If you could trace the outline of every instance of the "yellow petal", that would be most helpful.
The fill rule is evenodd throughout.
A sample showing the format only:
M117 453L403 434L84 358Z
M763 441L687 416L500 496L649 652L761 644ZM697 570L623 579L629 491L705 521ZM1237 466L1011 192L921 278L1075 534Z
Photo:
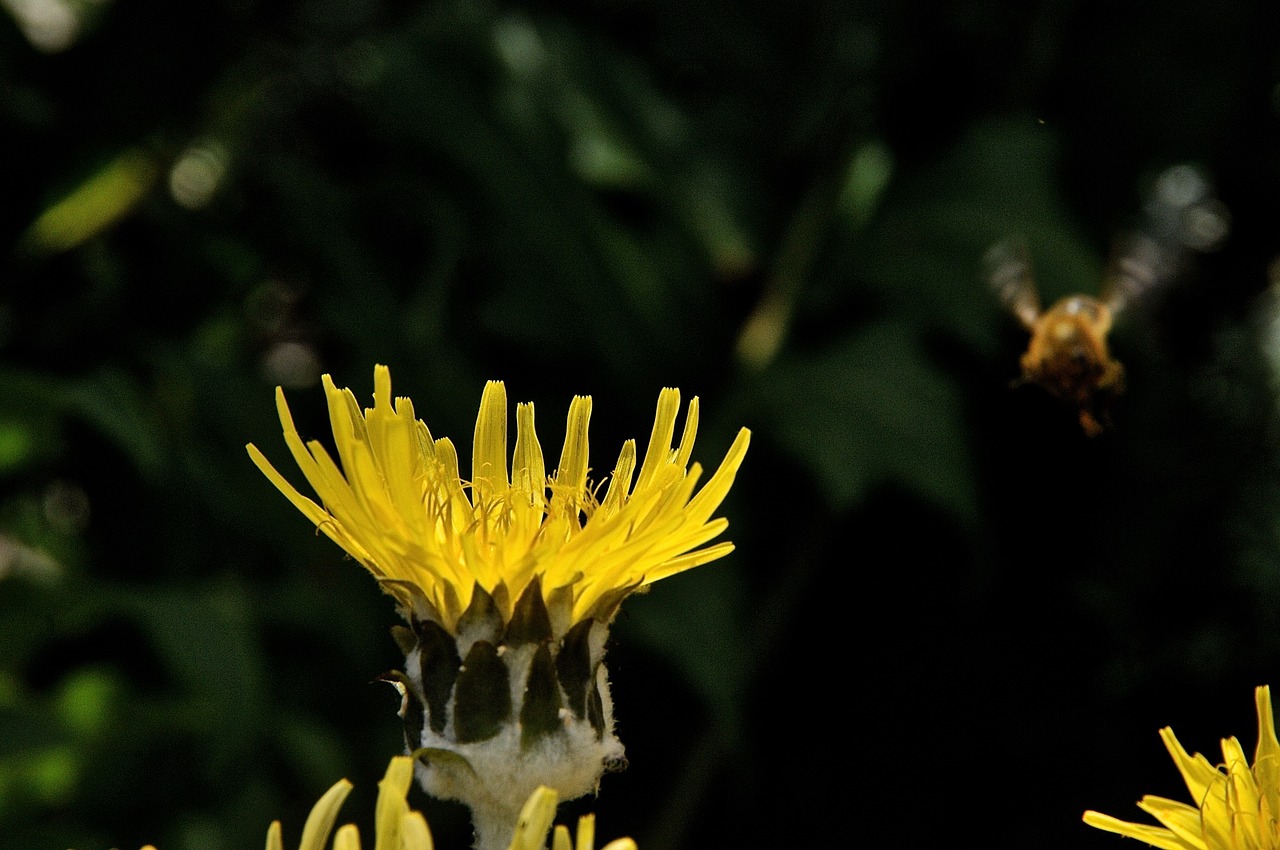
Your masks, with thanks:
M566 424L566 435L553 486L550 511L552 515L566 515L576 520L577 514L584 506L584 495L589 465L589 450L588 431L592 405L591 396L575 396L571 403Z
M416 811L410 811L404 817L401 823L400 832L401 843L399 850L434 850L433 840L426 821L422 814Z
M361 850L358 828L350 823L341 827L335 835L333 845L333 850Z
M594 814L588 814L579 818L575 850L593 850L594 846L595 824L595 819Z
M532 403L517 404L517 436L514 454L512 483L523 494L527 494L528 505L540 513L545 505L546 476L544 456L536 434L534 412L534 407Z
M1199 850L1199 848L1181 841L1169 830L1149 825L1126 822L1094 811L1085 811L1083 821L1091 826L1107 831L1134 838L1164 850Z
M375 850L400 850L400 829L404 816L409 812L406 796L413 777L414 759L410 756L398 756L391 759L383 779L379 783L379 790L376 807L375 825L376 829Z
M1210 786L1219 779L1220 775L1204 756L1197 753L1193 756L1187 753L1178 741L1171 728L1166 727L1160 730L1161 737L1174 760L1194 801L1203 799Z
M671 442L674 431L674 423L679 411L680 394L678 389L664 388L660 394L654 423L635 490L647 488L662 467L669 463L671 451Z
M330 518L328 513L322 508L311 500L301 495L270 463L256 446L249 443L246 448L252 460L277 489L287 497L292 504L309 519L318 526Z
M624 444L609 481L607 493L597 514L601 520L616 513L622 508L630 494L636 463L636 446L634 440L627 440Z
M1137 804L1141 809L1149 813L1186 845L1201 848L1205 847L1201 816L1201 810L1183 803L1152 795L1147 795Z
M472 501L477 507L493 498L495 493L508 487L506 452L507 440L507 404L504 384L498 381L488 381L485 387L476 424L473 448L473 470L472 475L473 497Z
M710 479L702 489L690 502L687 509L690 516L700 522L705 521L720 504L728 493L732 485L749 446L751 433L749 429L741 428L722 462Z
M283 850L282 833L281 821L277 821L272 822L268 830L265 847L265 850Z
M323 850L323 846L333 829L339 809L352 789L352 783L344 779L334 784L320 799L311 810L303 829L300 850Z
M1258 719L1258 737L1253 770L1258 786L1262 791L1267 809L1264 815L1265 820L1275 821L1280 815L1280 741L1277 737L1269 687L1264 685L1256 688L1255 697Z
M530 796L521 810L509 850L542 850L549 829L553 821L559 796L555 790L545 786L539 786Z
M636 842L632 839L628 837L623 837L610 842L601 850L638 850Z
M684 427L680 443L672 463L682 468L687 467L691 458L693 445L696 437L700 410L698 396L691 399L687 409Z

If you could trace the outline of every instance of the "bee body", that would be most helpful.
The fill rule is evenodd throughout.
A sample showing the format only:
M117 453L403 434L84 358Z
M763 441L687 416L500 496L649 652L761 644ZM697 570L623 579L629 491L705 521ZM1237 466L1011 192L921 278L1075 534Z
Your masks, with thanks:
M1124 369L1110 354L1106 338L1112 323L1112 312L1106 304L1090 296L1076 295L1062 299L1036 317L1030 328L1030 340L1021 360L1021 382L1036 384L1077 410L1081 425L1087 434L1094 436L1101 432L1109 418L1110 403L1123 389Z

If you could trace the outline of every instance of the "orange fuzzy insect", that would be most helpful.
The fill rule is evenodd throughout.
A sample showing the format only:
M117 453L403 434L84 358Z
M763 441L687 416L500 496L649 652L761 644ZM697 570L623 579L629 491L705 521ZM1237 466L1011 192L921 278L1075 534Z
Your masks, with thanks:
M1112 402L1124 391L1124 367L1109 354L1108 335L1117 316L1152 290L1173 280L1190 252L1215 249L1229 229L1225 208L1212 196L1208 182L1193 168L1181 164L1166 171L1158 178L1146 205L1147 229L1123 243L1113 257L1099 297L1077 294L1062 298L1043 310L1026 245L1018 239L993 245L984 259L989 282L1003 306L1015 315L1031 336L1022 358L1020 383L1036 384L1075 409L1085 434L1095 437L1109 427Z

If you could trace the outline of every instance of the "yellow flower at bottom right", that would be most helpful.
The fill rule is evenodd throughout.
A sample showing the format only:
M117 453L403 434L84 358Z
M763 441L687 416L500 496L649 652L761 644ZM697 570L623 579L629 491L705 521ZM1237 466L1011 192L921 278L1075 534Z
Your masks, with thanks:
M1255 693L1258 721L1258 739L1252 766L1236 737L1222 739L1222 762L1216 766L1200 753L1191 755L1184 749L1168 726L1159 731L1182 776L1194 805L1147 794L1137 804L1162 826L1128 822L1093 811L1084 812L1084 822L1097 828L1137 839L1165 850L1280 850L1280 743L1277 739L1269 686L1259 686Z

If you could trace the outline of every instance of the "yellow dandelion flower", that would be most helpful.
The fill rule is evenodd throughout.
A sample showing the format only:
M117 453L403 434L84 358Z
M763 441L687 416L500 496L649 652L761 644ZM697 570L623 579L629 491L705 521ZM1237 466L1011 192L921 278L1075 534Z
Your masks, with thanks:
M537 786L549 786L566 800L594 791L604 770L624 763L622 746L613 733L613 710L603 658L609 624L623 598L657 581L732 552L731 542L711 543L728 527L725 519L712 517L729 491L747 449L750 431L741 429L719 467L699 490L702 468L690 461L700 413L696 397L688 405L680 441L673 443L681 396L675 388L661 391L647 449L640 459L635 441L626 441L607 480L593 480L588 450L591 397L575 397L569 407L565 439L557 467L548 475L535 429L533 404L517 404L514 448L508 445L508 406L503 383L486 384L475 427L470 476L464 477L452 441L434 437L407 398L393 398L389 369L376 366L372 407L362 410L353 393L323 377L337 457L298 434L282 391L277 388L277 407L288 447L320 502L297 491L251 443L248 453L264 474L306 517L374 575L410 626L392 630L406 656L405 670L383 674L400 691L407 750L419 756L418 776L427 792L470 805L479 834L501 833Z
M1127 822L1093 811L1085 811L1083 820L1091 826L1137 839L1164 850L1280 850L1280 743L1277 739L1269 687L1257 687L1255 696L1258 719L1258 738L1252 767L1236 737L1221 740L1223 762L1215 767L1204 755L1187 753L1168 726L1159 731L1187 786L1193 805L1153 795L1144 796L1137 805L1163 826Z
M361 410L352 391L338 389L327 374L323 379L340 467L318 441L304 442L295 427L282 389L277 389L277 406L289 449L323 506L300 494L251 443L248 452L267 477L309 519L377 577L407 612L427 613L453 633L477 591L488 592L504 622L510 621L520 598L536 581L549 608L561 594L570 598L563 627L590 617L607 620L622 597L645 585L729 554L732 543L706 544L725 530L728 521L711 517L729 491L750 439L742 428L719 469L695 496L702 467L689 464L698 422L698 399L691 401L679 445L671 446L681 401L678 389L662 390L648 447L637 474L636 442L626 441L602 499L589 481L588 438L591 398L576 396L569 408L566 439L556 471L548 476L534 426L533 404L517 404L515 446L509 471L506 392L502 382L492 381L485 386L475 430L471 477L461 477L457 451L449 438L435 439L407 398L392 399L390 371L384 366L375 367L374 407Z

